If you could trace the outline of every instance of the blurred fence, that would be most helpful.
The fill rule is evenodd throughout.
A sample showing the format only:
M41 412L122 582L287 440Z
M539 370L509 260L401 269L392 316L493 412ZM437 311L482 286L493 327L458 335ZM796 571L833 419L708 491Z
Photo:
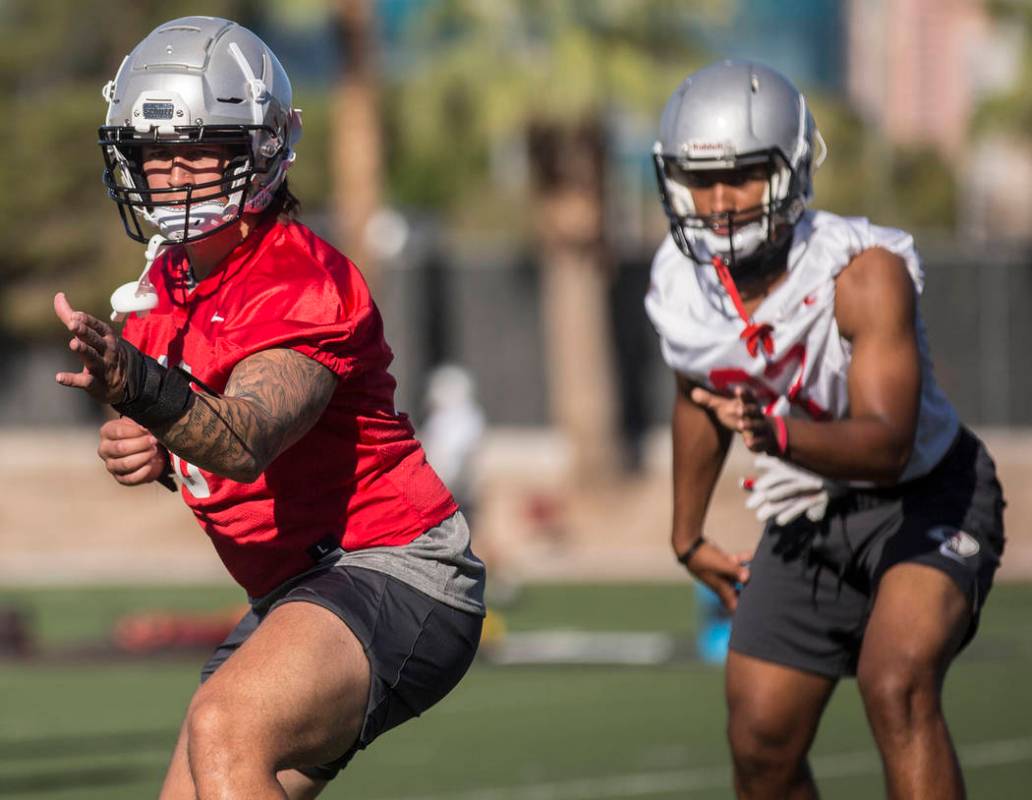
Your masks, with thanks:
M378 302L384 314L388 338L397 356L393 371L399 382L398 406L419 418L427 372L442 360L464 364L477 377L481 401L492 424L527 426L546 425L548 414L545 343L542 338L539 305L539 276L531 255L487 243L421 245L394 263L386 263ZM921 245L928 280L920 306L929 331L938 379L966 422L979 426L1032 426L1032 372L1027 367L1027 350L1032 338L1032 315L1026 312L1032 296L1032 246L986 248L947 242L931 242ZM638 252L615 259L611 295L611 325L624 428L629 442L636 442L645 431L668 420L673 380L660 358L656 337L643 311L642 300L648 284L650 252ZM80 423L97 418L88 401L53 384L53 373L71 362L59 346L0 340L0 426Z
M400 357L395 369L401 385L400 405L415 410L426 368L445 358L465 364L479 379L482 402L492 423L542 426L547 420L547 388L543 361L546 353L539 326L538 275L529 256L520 257L485 248L478 251L456 248L415 265L386 271L383 301L390 339ZM1032 246L985 247L938 241L922 245L927 280L920 307L928 329L938 380L967 423L978 426L1032 426L1032 372L1027 367L1027 348L1032 341L1032 316L1026 311L1032 298ZM646 430L669 420L672 380L660 356L656 338L641 303L648 286L651 252L631 253L621 258L613 276L611 296L612 328L625 431L633 442Z

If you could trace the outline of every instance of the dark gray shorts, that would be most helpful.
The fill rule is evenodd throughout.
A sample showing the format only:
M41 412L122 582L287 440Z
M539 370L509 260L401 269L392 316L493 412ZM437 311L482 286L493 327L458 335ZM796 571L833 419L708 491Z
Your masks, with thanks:
M888 490L854 491L832 502L824 520L817 524L803 518L785 526L767 525L751 565L750 581L743 589L734 617L730 648L750 656L834 678L855 674L864 633L879 581L888 569L903 562L924 564L947 573L971 601L972 619L964 644L972 639L1003 550L1003 497L992 460L979 439L962 427L955 442L937 467L927 475Z
M252 608L202 668L202 683L253 633L270 610L284 603L302 601L321 605L336 614L361 641L371 668L370 690L364 723L357 741L332 763L300 770L318 780L330 780L348 763L357 751L365 748L380 734L424 712L454 688L470 666L478 647L482 620L480 616L453 608L388 575L375 571L347 565L334 565L308 573Z

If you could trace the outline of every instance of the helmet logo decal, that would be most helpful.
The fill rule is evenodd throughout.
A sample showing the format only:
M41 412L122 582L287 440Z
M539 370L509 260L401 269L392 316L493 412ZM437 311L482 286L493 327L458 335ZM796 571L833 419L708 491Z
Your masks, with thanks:
M685 143L681 148L683 153L690 158L714 158L722 160L733 159L736 153L736 148L732 142L722 142L693 140Z
M146 119L165 120L172 119L174 111L174 105L169 102L144 102L142 106L143 115Z

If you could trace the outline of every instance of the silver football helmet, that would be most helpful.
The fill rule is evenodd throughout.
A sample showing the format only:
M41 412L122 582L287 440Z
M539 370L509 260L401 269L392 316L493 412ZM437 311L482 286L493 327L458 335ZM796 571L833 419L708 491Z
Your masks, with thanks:
M767 262L790 242L792 227L798 222L812 194L812 174L828 152L802 94L781 73L760 64L730 60L715 63L688 76L668 100L661 117L659 137L652 150L661 200L676 244L686 256L699 263L710 263L715 257L724 261L736 278ZM687 181L694 171L739 170L760 166L766 169L767 185L760 208L705 215L698 214Z
M98 131L106 168L103 177L109 196L116 201L128 236L139 241L147 241L140 219L156 227L166 242L179 243L199 240L233 224L245 213L259 212L269 205L295 157L294 147L301 134L300 110L293 109L291 84L277 57L260 38L242 26L225 19L196 16L172 20L153 30L123 61L115 78L103 87L102 95L108 104L106 122ZM151 189L143 173L142 147L159 143L174 152L177 146L214 145L227 147L231 158L218 180L182 187Z

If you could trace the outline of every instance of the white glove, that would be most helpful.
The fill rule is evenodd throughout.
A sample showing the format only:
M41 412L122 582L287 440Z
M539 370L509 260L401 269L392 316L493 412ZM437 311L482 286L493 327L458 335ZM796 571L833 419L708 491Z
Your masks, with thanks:
M759 455L753 462L760 476L743 482L743 488L752 492L745 507L756 510L756 518L764 523L773 517L776 525L785 525L805 513L806 517L814 522L820 521L825 515L831 498L841 493L841 486L825 479L816 474L770 455Z

